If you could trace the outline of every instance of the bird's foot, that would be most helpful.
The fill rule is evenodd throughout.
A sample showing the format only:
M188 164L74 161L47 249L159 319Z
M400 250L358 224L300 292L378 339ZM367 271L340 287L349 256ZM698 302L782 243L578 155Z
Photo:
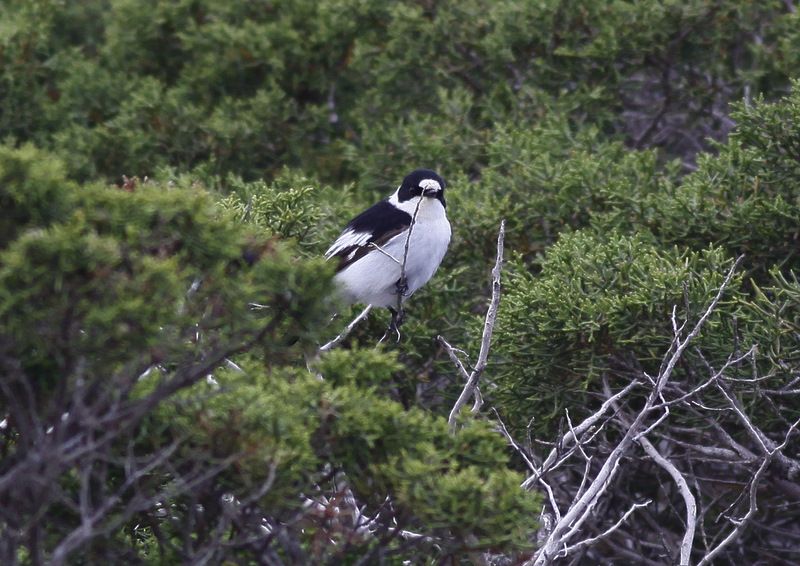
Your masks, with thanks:
M401 305L398 311L391 307L388 307L392 315L391 320L384 334L378 343L381 343L388 338L391 334L396 334L396 342L399 343L401 336L400 327L403 323L405 318L405 312Z

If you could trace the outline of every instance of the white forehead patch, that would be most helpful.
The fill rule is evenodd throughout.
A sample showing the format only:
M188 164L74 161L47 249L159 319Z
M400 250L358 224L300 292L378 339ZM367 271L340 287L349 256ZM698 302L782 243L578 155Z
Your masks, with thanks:
M424 179L419 182L419 186L424 190L433 189L438 192L442 190L440 183L433 179Z

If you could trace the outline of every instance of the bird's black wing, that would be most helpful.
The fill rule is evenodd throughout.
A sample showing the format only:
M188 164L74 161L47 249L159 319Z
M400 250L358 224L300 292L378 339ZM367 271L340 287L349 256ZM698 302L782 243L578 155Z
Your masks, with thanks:
M399 209L386 199L377 203L351 220L340 235L327 251L325 255L328 259L335 257L339 258L337 272L358 260L370 251L380 252L377 248L383 245L390 239L408 229L411 222L411 215Z

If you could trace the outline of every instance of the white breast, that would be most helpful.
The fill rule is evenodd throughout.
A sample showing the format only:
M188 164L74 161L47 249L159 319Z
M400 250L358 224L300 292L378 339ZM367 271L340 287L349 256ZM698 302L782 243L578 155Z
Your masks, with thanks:
M401 265L409 233L407 229L393 238L382 246L383 253L377 250L372 251L337 274L335 278L347 302L371 304L377 306L389 307L397 305L396 284L401 275ZM451 228L444 208L438 199L424 198L411 231L405 268L408 287L407 298L426 283L436 272L447 250L451 236ZM411 206L409 213L413 215L417 198L403 203L404 208Z

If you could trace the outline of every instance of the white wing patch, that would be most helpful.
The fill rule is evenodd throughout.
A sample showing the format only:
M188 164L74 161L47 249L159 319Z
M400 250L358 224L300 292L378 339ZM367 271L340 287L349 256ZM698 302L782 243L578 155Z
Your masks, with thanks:
M348 229L343 232L329 248L325 254L326 259L329 259L344 250L352 246L364 246L369 240L372 234L367 232L356 232L351 229ZM355 252L351 252L351 256Z

